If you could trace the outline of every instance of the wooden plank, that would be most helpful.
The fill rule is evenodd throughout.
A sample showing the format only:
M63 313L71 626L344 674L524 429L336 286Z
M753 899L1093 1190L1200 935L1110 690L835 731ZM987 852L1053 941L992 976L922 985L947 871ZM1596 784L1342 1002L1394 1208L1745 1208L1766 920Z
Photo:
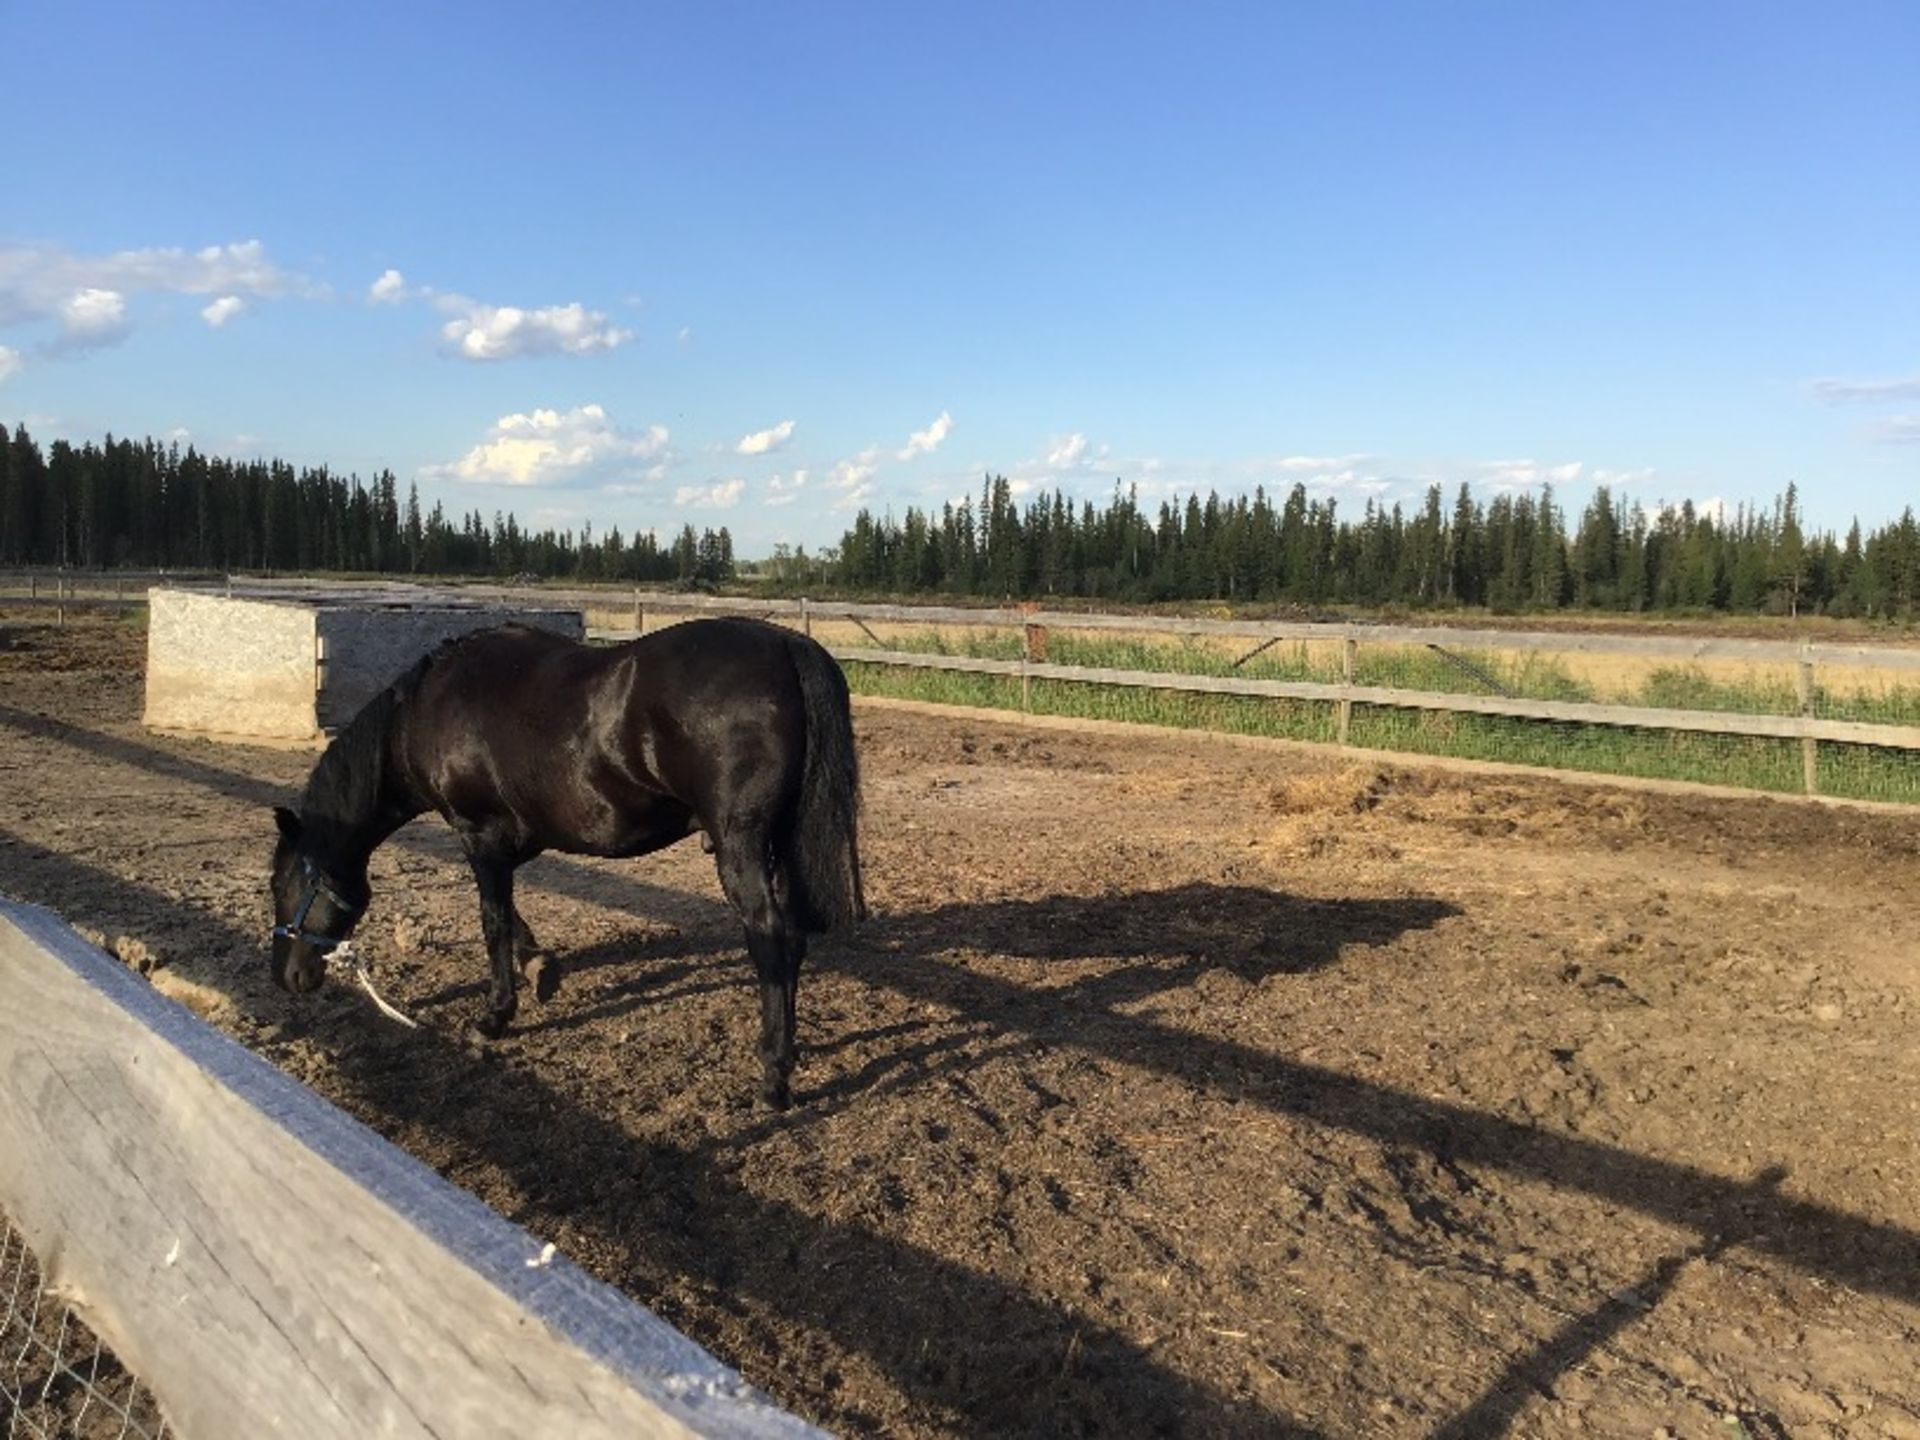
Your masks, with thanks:
M1362 704L1551 721L1789 739L1808 738L1905 749L1920 749L1920 728L1788 716L1551 701L1360 686L1038 664L894 651L829 647L837 659L848 662L1059 680L1124 687Z
M1215 619L1105 613L811 601L806 604L813 619L865 620L869 622L990 627L1041 625L1052 629L1285 640L1330 644L1351 638L1360 643L1479 650L1621 655L1680 662L1727 661L1793 666L1805 656L1824 664L1920 671L1920 648L1716 637L1486 629L1466 627L1379 625L1355 622L1291 622ZM666 613L799 613L800 601L664 594L649 598L649 604ZM568 603L592 604L592 592L541 592L549 598Z
M821 1433L774 1408L683 1335L583 1272L333 1107L162 997L42 909L0 902L0 1201L40 1258L46 1276L158 1397L176 1430L194 1440L332 1437L708 1436L797 1440Z

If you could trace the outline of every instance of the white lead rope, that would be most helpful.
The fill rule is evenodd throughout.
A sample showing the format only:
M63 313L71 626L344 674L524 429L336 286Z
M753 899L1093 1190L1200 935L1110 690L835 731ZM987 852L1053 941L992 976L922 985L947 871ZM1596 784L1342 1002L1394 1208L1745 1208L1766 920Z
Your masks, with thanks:
M387 1001L374 985L367 965L354 949L351 942L343 941L333 949L327 958L328 969L350 966L359 985L363 988L383 1014L411 1029L418 1029L418 1022Z

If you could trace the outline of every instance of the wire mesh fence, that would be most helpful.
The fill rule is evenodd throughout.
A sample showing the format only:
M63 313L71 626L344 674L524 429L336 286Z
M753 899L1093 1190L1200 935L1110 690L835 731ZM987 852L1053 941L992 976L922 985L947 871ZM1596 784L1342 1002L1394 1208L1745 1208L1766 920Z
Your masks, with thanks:
M1046 678L849 660L849 677L856 692L1084 718L1117 719L1604 774L1678 780L1772 792L1920 803L1920 751L1899 745L1783 735L1720 733L1626 713L1654 711L1920 727L1920 669L1876 666L1871 653L1842 662L1798 658L1790 645L1758 645L1752 654L1699 657L1616 648L1571 634L1557 651L1552 636L1501 633L1422 644L1403 629L1374 640L1363 627L1306 638L1153 630L1131 635L1104 616L1096 627L1075 629L1071 617L1049 616L1036 654L1034 626L893 618L869 620L822 614L811 625L815 637L842 651L930 657L930 663L1045 661ZM1211 694L1061 677L1059 667L1352 688L1349 699ZM1613 709L1624 713L1598 720L1476 712L1481 701ZM1391 692L1419 703L1381 703L1381 692Z
M70 1308L46 1291L39 1263L19 1232L0 1214L0 1435L38 1440L159 1440L174 1435L151 1392L126 1370Z

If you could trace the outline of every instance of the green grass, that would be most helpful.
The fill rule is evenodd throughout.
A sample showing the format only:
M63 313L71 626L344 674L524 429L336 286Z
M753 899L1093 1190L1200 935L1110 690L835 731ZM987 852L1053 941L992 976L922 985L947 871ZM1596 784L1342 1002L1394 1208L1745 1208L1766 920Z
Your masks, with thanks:
M1778 679L1732 683L1712 679L1700 667L1692 666L1655 668L1642 685L1629 692L1621 703L1663 708L1732 713L1793 715L1799 713L1800 703L1795 685Z
M1356 704L1351 715L1350 744L1360 748L1719 785L1794 794L1804 787L1800 741L1571 723ZM1333 702L1210 695L1050 680L1030 681L1024 703L1020 678L854 664L847 667L854 692L955 705L1333 743L1338 706ZM1055 634L1049 638L1051 663L1172 673L1337 682L1337 667L1297 646L1268 651L1239 669L1217 647ZM1695 666L1655 669L1639 689L1612 702L1741 713L1797 713L1800 704L1791 684L1716 682ZM1878 747L1820 742L1818 760L1822 794L1920 804L1920 754ZM1486 693L1486 687L1439 655L1413 650L1382 651L1370 658L1363 649L1355 672L1358 683L1453 693ZM1595 694L1548 656L1511 654L1472 657L1509 690L1532 698L1590 700ZM1920 723L1920 691L1901 688L1873 698L1820 696L1822 714L1895 723ZM1020 637L935 637L940 653L1018 659ZM936 651L923 635L918 646L888 642L890 648Z
M1727 713L1794 715L1801 711L1795 684L1775 674L1737 681L1715 678L1699 665L1655 667L1638 683L1599 688L1576 677L1562 660L1535 651L1467 651L1452 658L1428 649L1363 645L1356 654L1355 684L1450 694L1507 694L1517 698L1643 706ZM1315 650L1302 643L1274 646L1237 665L1230 649L1185 638L1159 639L1054 631L1049 637L1047 660L1056 665L1333 684L1341 680L1339 656L1323 641ZM1896 686L1879 693L1817 689L1814 713L1829 718L1920 726L1920 686ZM1013 630L956 635L928 630L885 637L884 647L898 651L1011 661L1022 657L1023 639Z
M1356 705L1350 731L1352 743L1369 748L1648 778L1670 779L1792 794L1803 787L1799 741L1571 723Z
M1820 793L1840 797L1920 805L1920 752L1834 742L1820 742L1818 753L1818 776Z

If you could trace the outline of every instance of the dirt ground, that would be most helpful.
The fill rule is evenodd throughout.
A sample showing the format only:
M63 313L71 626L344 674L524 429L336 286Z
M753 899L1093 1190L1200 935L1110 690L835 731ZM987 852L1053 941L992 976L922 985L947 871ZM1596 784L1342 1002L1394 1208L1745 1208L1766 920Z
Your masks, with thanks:
M377 855L365 942L389 996L424 1022L407 1033L344 987L293 1000L266 983L268 804L291 796L314 757L149 736L140 728L137 630L13 628L0 651L0 888L90 927L174 995L696 1338L791 1408L845 1434L911 1435L1920 1437L1920 817L1446 774L1177 736L1087 734L860 706L871 923L817 949L802 990L799 1105L780 1117L754 1107L756 1001L708 859L692 844L638 863L542 859L521 872L523 912L568 968L564 992L487 1050L463 1041L485 980L473 889L442 825L418 823Z

